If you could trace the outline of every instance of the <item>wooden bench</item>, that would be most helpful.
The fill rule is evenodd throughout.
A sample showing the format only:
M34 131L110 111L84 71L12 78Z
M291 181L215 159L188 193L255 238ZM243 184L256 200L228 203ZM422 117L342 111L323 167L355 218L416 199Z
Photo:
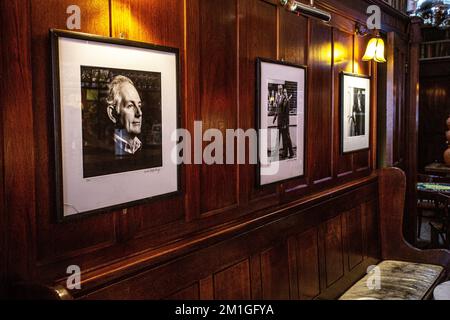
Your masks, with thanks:
M450 252L446 250L420 250L410 245L403 237L403 222L406 181L404 173L397 168L381 169L379 176L379 204L380 224L381 254L382 262L371 272L355 284L339 298L343 300L413 300L428 299L432 297L433 290L438 284L447 279L450 263Z

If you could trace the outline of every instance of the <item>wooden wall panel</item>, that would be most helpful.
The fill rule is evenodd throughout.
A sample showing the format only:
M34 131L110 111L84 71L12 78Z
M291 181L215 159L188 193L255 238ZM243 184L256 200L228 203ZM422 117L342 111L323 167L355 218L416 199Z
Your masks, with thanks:
M327 287L331 286L335 282L341 278L344 274L343 248L342 229L342 216L338 216L324 223L322 232L324 244L324 253L326 264L326 281Z
M239 127L245 130L256 127L255 117L256 67L255 58L260 57L275 59L277 58L277 8L276 6L260 0L239 1L239 80L238 84L239 90ZM239 167L240 173L239 179L240 197L240 201L242 205L247 205L250 203L255 209L264 205L273 204L277 202L277 186L272 186L256 189L256 180L255 178L256 166L252 165L243 165ZM266 201L262 201L264 197Z
M198 283L181 290L167 298L169 300L199 300L200 297L199 292L199 287Z
M331 161L333 144L332 141L333 128L331 98L332 72L332 37L331 28L318 22L311 22L311 38L309 64L310 62L309 79L309 86L308 127L307 135L308 155L308 173L314 183L319 183L331 179L332 175Z
M178 0L158 1L136 0L111 0L112 32L112 36L141 41L172 47L181 48L183 43L183 34L184 28L183 19L183 6Z
M179 1L173 0L161 2L162 1L130 0L111 0L111 33L113 37L122 37L126 39L173 47L180 49L180 54L181 64L183 63L184 41L183 37L184 31L184 7L180 5ZM181 197L176 197L163 202L152 203L128 209L125 214L119 215L118 224L123 224L127 225L127 229L122 237L126 240L137 234L144 232L151 232L150 230L155 227L164 225L184 218L184 199ZM180 82L184 77L180 74ZM183 88L182 81L180 86Z
M200 299L203 300L213 300L214 298L214 282L213 275L211 275L206 278L201 280L200 280L199 284L200 288Z
M317 228L313 228L297 236L297 260L298 276L299 298L303 300L308 300L312 299L320 294L319 258L318 243L318 232Z
M300 65L308 66L309 31L309 20L305 17L294 14L285 10L280 10L279 23L279 59ZM306 176L299 179L296 179L283 183L284 192L282 202L289 202L297 198L299 193L305 192L307 185L307 177L308 173L306 171ZM305 101L306 120L308 116L307 110L308 102L308 91L307 93ZM307 171L307 157L305 157L305 170ZM307 74L311 71L307 69ZM307 147L305 143L305 151Z
M3 160L2 170L4 174L1 192L5 191L3 199L7 216L6 220L8 233L7 239L9 257L2 257L7 253L1 252L2 260L7 259L8 278L16 279L34 274L33 264L35 257L35 233L34 229L35 221L35 185L34 136L32 98L31 49L30 24L29 18L30 9L27 3L22 1L1 1L0 6L0 26L3 31L1 49L1 82L0 87L2 116L1 133L3 143L1 147Z
M7 281L8 249L7 240L8 236L7 229L8 224L7 221L7 213L5 199L5 187L4 176L5 172L4 157L4 134L1 130L0 139L0 252L3 252L0 256L0 299L5 299L7 291ZM5 55L5 51L4 43L6 43L6 39L4 39L4 35L0 34L0 54ZM3 83L3 75L6 74L6 66L0 61L0 79ZM3 106L0 109L0 124L3 124ZM1 20L5 19L0 14ZM3 8L0 5L0 7L3 12Z
M406 65L408 62L408 43L398 37L395 37L394 61L396 61L394 77L394 107L394 135L393 148L394 166L401 168L404 170L409 170L406 166L406 146L407 142L406 138L407 108L405 99L406 81L405 73Z
M186 0L186 16L185 20L186 28L185 32L186 34L185 38L190 40L186 41L185 52L185 57L186 61L184 71L185 88L184 97L185 106L183 114L184 118L184 126L190 132L194 132L194 122L201 119L201 110L200 86L200 43L201 41L200 36L201 32L200 27L200 9L199 0ZM200 216L200 205L201 199L200 184L197 182L200 181L200 171L201 167L197 165L186 165L187 168L186 173L186 220L191 221ZM194 151L191 152L192 158L194 158Z
M217 300L247 300L251 299L251 294L250 273L249 262L250 261L246 260L229 268L214 275L214 298Z
M285 10L280 10L280 15L279 22L280 20L279 35L279 58L289 62L301 65L306 65L308 53L307 54L308 42L308 19L302 16L299 16Z
M353 165L356 172L366 172L370 170L369 167L369 163L370 159L367 151L358 151L354 153L353 161Z
M421 43L423 40L421 34L421 30L422 22L420 18L416 17L411 19L409 31L409 39L401 45L405 53L405 57L407 66L407 70L404 75L405 81L404 99L405 103L404 118L405 131L404 138L404 145L402 151L405 152L406 184L407 182L405 211L407 211L404 224L405 226L405 239L413 244L417 238L417 200L418 196L416 187L417 181L417 173L419 172L418 159L420 152L418 147L419 131L420 85L420 68Z
M334 80L334 119L338 119L334 128L334 165L335 167L334 172L337 177L345 177L353 173L353 154L342 155L341 150L341 138L342 124L340 120L341 114L341 101L340 88L341 84L340 77L340 72L353 72L353 52L354 54L353 45L353 35L339 30L340 29L333 29L333 46Z
M5 195L4 172L5 167L4 164L4 153L3 149L4 143L3 139L4 135L2 130L0 137L0 252L3 252L0 256L0 299L5 299L6 295L7 277L7 259L8 255L7 252L8 248L7 243L7 235L8 237L7 228L7 214L5 200ZM4 49L3 45L6 41L6 39L3 39L4 35L0 34L0 52L4 55ZM3 80L3 76L6 72L6 67L0 62L0 80ZM0 124L3 124L3 108L0 108Z
M263 278L262 273L262 267L261 262L262 264L261 254L257 253L259 254L252 255L250 258L250 270L251 284L251 288L252 292L251 293L252 299L261 300L263 297L263 291L262 282Z
M130 222L130 226L131 230L129 230L130 234L139 234L139 232L144 235L152 232L153 228L166 225L172 222L181 221L184 219L184 211L185 205L182 197L172 198L162 202L156 202L129 209L128 215L128 219Z
M343 286L351 284L347 279L356 279L365 274L365 266L375 263L379 256L365 257L358 267L343 272L344 257L350 256L350 246L342 244L344 236L348 242L355 242L352 247L366 248L370 246L379 248L379 243L374 241L372 236L362 237L360 232L349 232L345 222L348 213L359 212L359 207L366 208L361 211L367 222L372 221L365 216L371 215L377 201L377 193L376 184L371 180L351 192L345 192L338 196L327 204L321 204L314 208L296 210L291 215L278 218L267 224L252 227L245 232L237 232L236 236L228 236L212 246L207 246L173 260L173 259L127 278L122 278L118 281L111 281L111 285L93 287L93 291L84 292L79 298L94 299L122 299L126 297L137 299L153 299L169 297L196 298L198 293L201 300L218 299L313 299L327 292L338 292ZM304 216L314 214L313 226L305 231ZM325 257L320 257L320 247L323 243ZM332 213L326 210L331 206L337 210ZM292 285L293 279L298 279L297 285ZM292 293L293 288L297 288L297 294ZM378 229L367 225L372 231ZM243 226L232 226L232 230ZM321 264L326 273L321 271ZM339 238L334 234L343 235ZM295 269L296 275L291 275Z
M346 244L348 248L348 259L346 268L349 270L353 269L363 261L363 241L362 237L363 232L362 227L361 211L360 208L356 208L350 211L349 211L344 214L344 222L345 220L347 234L346 235Z
M292 236L287 239L288 252L289 278L290 284L290 300L299 300L299 287L298 274L297 251L297 240L295 236Z
M96 216L66 224L55 224L54 176L53 127L51 123L52 115L51 70L49 42L49 28L65 28L67 19L66 8L73 2L54 0L45 2L34 0L31 2L32 22L32 40L33 48L32 52L33 88L33 111L35 131L39 139L36 139L36 171L36 184L38 192L36 221L38 242L38 259L49 262L69 256L111 245L115 241L114 226L114 214ZM78 1L82 14L81 31L107 36L109 35L109 4L107 0L98 0L94 1Z
M366 11L368 6L374 4L378 5L382 11L382 30L394 31L401 33L406 33L406 23L409 19L406 15L400 14L383 0L376 0L372 2L349 0L317 0L314 4L333 12L338 12L348 18L355 19L362 23L366 23L367 18Z
M272 300L285 300L289 299L290 286L288 258L287 243L282 243L282 244L269 249L261 254L261 270L263 299Z
M362 58L364 54L367 47L367 45L370 39L370 36L366 36L362 37L362 36L355 35L355 42L354 51L355 59L354 72L357 73L364 75L370 76L371 74L371 62L363 61Z
M366 252L368 257L376 257L380 255L380 248L379 243L380 243L378 211L377 202L371 201L362 206L364 216L365 224L365 233L367 234L367 238L365 242L367 246Z
M5 191L4 186L4 174L3 170L4 170L2 149L0 149L0 251L2 254L0 257L0 299L4 298L6 294L7 278L7 254L8 250L7 239L7 225L6 206L4 200ZM4 143L0 137L0 147ZM0 112L0 123L1 121L1 110Z
M355 36L355 48L354 46L355 54L355 59L354 72L364 75L371 76L371 67L370 62L365 62L361 60L365 52L370 37L366 36L366 37ZM360 151L354 153L353 162L353 167L356 172L364 171L368 171L370 166L370 153L367 151ZM377 106L372 105L373 108Z
M212 0L210 1L200 1L200 77L201 115L204 131L211 129L219 129L225 138L227 129L237 129L237 90L236 86L237 80L237 0L226 1ZM200 191L202 195L201 200L201 212L205 213L235 205L237 201L237 167L229 165L213 165L203 164L201 170ZM211 12L217 13L212 16ZM226 154L224 150L224 160Z

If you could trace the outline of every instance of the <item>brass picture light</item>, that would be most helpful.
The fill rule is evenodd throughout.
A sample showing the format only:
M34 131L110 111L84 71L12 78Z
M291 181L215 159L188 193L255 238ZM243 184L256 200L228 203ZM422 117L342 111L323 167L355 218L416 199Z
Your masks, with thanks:
M326 22L330 22L331 20L331 15L330 13L320 9L314 7L314 0L310 0L310 5L307 5L294 0L280 0L281 5L285 7L289 11L310 16L321 20Z

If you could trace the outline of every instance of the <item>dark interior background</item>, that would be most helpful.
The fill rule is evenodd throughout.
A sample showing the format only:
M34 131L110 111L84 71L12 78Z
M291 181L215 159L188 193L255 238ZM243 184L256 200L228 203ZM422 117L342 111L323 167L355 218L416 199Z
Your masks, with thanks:
M448 129L446 123L447 118L450 116L450 102L448 98L450 91L449 81L450 79L450 59L448 58L450 54L450 30L432 28L428 26L423 26L421 30L422 42L420 57L420 82L419 137L419 148L418 159L419 171L424 173L426 166L435 162L444 163L443 154L447 147L445 134Z
M424 167L434 162L444 163L443 153L447 148L446 138L447 124L447 119L450 115L450 101L449 97L450 91L450 58L445 60L421 61L420 92L419 144L419 169L424 172Z

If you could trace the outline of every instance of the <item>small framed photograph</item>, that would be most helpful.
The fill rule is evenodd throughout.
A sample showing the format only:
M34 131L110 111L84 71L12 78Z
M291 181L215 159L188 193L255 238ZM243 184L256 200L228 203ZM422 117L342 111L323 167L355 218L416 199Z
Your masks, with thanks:
M258 185L262 186L304 176L305 172L305 129L306 117L305 112L306 90L306 67L279 61L257 58L257 119L259 132L257 178Z
M179 53L177 49L124 40L58 30L50 30L52 50L55 146L56 201L59 220L136 205L155 198L179 193L179 166L171 160L171 154L177 146L171 139L171 135L179 126Z
M370 128L371 104L370 77L342 72L341 75L341 150L343 154L369 149L370 147Z

